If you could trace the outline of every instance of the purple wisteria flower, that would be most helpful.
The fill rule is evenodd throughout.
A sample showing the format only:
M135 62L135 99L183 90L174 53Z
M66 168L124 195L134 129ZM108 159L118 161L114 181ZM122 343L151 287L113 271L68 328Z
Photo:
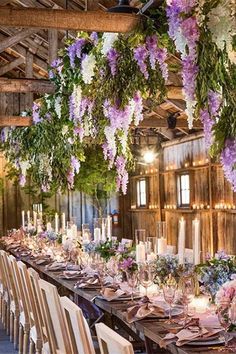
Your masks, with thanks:
M24 187L26 183L26 176L22 174L21 174L19 178L19 183L21 187Z
M168 67L165 61L166 61L167 57L167 52L166 48L159 48L158 45L158 38L156 35L154 35L147 37L146 42L146 46L148 51L149 57L150 65L153 70L155 70L156 65L157 61L159 65L162 73L163 78L164 78L166 82L168 78Z
M82 142L84 137L85 132L83 127L81 126L79 127L75 127L74 130L74 134L79 136L80 142Z
M128 258L124 258L119 264L118 266L120 270L127 271L131 270L136 263L133 258L129 257Z
M41 122L42 120L42 118L40 116L40 105L38 103L34 102L32 110L32 115L34 124L37 124Z
M224 149L223 150L221 154L220 161L221 159L222 166L226 179L232 184L232 188L235 193L236 191L236 171L235 167L236 161L236 139L231 138L230 140L230 138L226 140Z
M74 179L75 175L74 173L74 169L69 169L67 173L67 176L68 188L71 189L74 187Z
M138 91L134 94L133 98L134 104L134 123L136 126L142 121L144 117L143 116L143 100L140 91Z
M187 43L190 51L195 51L196 49L196 44L199 39L199 30L196 18L197 17L193 16L182 21L180 27L182 31L182 35L187 39Z
M51 189L50 188L49 184L45 183L43 183L41 187L41 190L46 193L47 192Z
M80 169L80 162L75 156L71 156L71 165L74 170L75 173L78 174Z
M119 54L116 49L112 48L108 51L107 56L107 58L111 71L112 76L115 76L117 71L117 59L119 58Z
M141 72L142 72L146 80L149 76L147 68L147 61L146 63L148 56L148 51L145 45L141 45L134 49L134 56L135 60L136 60Z
M82 49L86 42L87 41L83 38L79 38L72 44L67 48L69 59L70 57L70 64L73 69L75 66L75 58L81 59L82 55Z
M196 64L195 58L190 54L185 56L182 60L182 68L183 66L182 73L184 92L188 100L194 100L195 98L196 79L198 71L198 67Z
M92 32L90 36L91 41L96 45L97 45L98 41L99 37L98 39L98 35L97 32Z

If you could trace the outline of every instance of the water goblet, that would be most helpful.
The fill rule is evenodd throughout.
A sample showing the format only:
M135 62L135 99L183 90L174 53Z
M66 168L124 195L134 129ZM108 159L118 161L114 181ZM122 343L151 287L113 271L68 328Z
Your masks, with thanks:
M222 304L218 307L217 312L219 321L224 330L225 345L224 349L227 349L228 347L229 338L228 331L229 328L232 323L231 320L231 308L230 303L225 303L223 304Z
M144 264L140 266L139 271L139 279L141 284L145 289L145 295L147 298L147 293L148 287L149 287L153 284L154 276L154 267L150 264Z
M128 285L131 289L131 300L130 304L134 304L134 289L137 287L139 278L138 275L139 274L138 270L130 271L132 270L127 270L126 272L126 276Z
M172 321L172 306L174 302L176 294L177 286L176 280L170 274L167 279L165 279L163 286L163 293L165 302L169 305L169 319L167 322L167 323L171 323Z
M183 276L180 282L180 288L182 297L182 301L184 306L184 314L185 318L184 320L185 324L186 324L188 317L188 307L189 305L192 301L194 297L195 291L195 285L193 277L191 275L189 276Z

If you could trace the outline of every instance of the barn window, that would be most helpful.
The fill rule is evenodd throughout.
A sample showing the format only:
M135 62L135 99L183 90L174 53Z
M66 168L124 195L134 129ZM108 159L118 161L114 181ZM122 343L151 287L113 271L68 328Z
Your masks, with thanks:
M181 207L189 207L190 205L190 177L188 173L186 173L178 175L177 181L178 199L178 206Z
M137 180L137 206L140 207L147 207L147 180L144 178Z

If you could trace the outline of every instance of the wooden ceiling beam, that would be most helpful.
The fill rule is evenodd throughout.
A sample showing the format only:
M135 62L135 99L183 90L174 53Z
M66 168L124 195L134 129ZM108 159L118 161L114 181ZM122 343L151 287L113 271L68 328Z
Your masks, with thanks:
M28 117L14 116L1 116L0 114L0 125L1 127L14 126L19 126L24 127L32 125L32 117L26 116Z
M37 32L39 32L39 30L28 28L30 29L25 29L18 32L15 35L7 37L7 38L2 40L0 43L0 52L2 52L8 48L13 46L21 41L26 38Z
M162 119L155 117L146 117L140 122L139 127L142 128L168 128L168 124L166 119ZM188 124L187 119L179 118L177 118L176 128L179 129L188 129ZM193 124L193 128L197 129L201 129L202 128L202 124L200 120L194 120Z
M30 92L38 93L42 94L47 93L53 93L55 90L54 86L49 80L37 79L16 79L0 78L0 92L19 92L23 93Z
M14 69L25 62L25 59L22 57L20 57L2 66L0 66L0 76L1 76Z
M104 32L118 32L122 33L129 32L135 28L139 24L141 17L133 14L120 14L95 11L85 11L85 12L73 10L46 9L36 8L14 8L2 7L0 13L0 25L11 27L43 28L48 29L53 28L55 29L93 31Z

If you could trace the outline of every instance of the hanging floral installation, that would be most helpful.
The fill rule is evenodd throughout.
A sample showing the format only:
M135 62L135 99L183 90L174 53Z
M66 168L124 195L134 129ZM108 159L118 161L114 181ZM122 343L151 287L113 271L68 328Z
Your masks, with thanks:
M79 188L83 185L83 169L93 170L93 166L88 164L88 156L97 155L96 164L104 170L104 185L111 188L116 184L116 189L126 193L128 178L128 171L132 164L132 157L130 147L130 127L138 125L143 118L143 100L149 98L157 103L165 98L168 75L167 57L173 49L180 54L182 65L183 92L186 102L186 110L190 130L194 119L202 119L206 141L212 156L220 157L226 177L236 191L236 60L235 52L236 38L235 0L168 0L157 13L159 24L158 30L150 20L143 20L143 27L130 34L107 33L101 34L80 33L75 40L70 40L49 69L49 78L55 85L55 94L46 95L34 103L32 115L34 123L31 127L23 128L3 129L2 134L3 150L19 177L21 185L25 185L27 174L45 191L52 189Z

